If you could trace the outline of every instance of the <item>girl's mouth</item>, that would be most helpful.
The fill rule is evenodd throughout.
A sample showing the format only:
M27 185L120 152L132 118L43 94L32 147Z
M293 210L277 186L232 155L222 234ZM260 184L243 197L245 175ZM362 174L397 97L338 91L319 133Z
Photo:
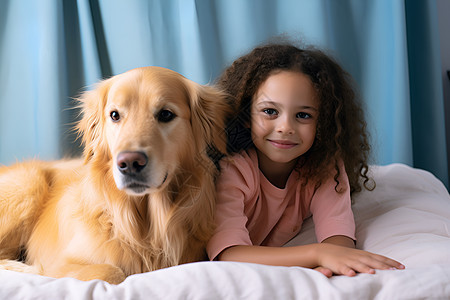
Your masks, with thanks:
M289 149L294 147L298 145L298 143L290 142L292 141L280 140L267 140L275 147L281 149Z

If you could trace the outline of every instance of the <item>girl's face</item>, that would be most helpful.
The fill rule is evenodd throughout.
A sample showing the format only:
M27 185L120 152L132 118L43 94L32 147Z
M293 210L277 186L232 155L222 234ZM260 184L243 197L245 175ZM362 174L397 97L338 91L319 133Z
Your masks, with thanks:
M293 169L298 158L310 149L313 144L315 138L319 108L319 101L315 90L309 78L300 72L290 71L282 71L269 76L261 85L252 99L251 114L251 130L253 142L257 149L260 167L267 170L267 168L288 166Z

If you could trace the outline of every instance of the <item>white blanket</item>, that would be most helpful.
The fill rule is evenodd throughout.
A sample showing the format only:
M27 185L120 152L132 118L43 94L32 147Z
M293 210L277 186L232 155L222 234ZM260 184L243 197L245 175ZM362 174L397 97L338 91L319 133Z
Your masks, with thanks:
M442 183L429 173L400 164L393 164L381 167L370 167L378 187L373 192L363 191L355 196L354 212L357 225L357 247L394 258L406 265L406 270L378 271L375 275L359 274L354 277L336 276L329 279L314 270L297 267L277 267L243 263L225 262L205 262L193 263L128 277L124 282L116 286L97 280L85 282L70 278L56 279L40 276L0 270L0 299L224 299L431 299L450 299L450 196ZM301 233L286 246L315 242L312 220L307 220Z

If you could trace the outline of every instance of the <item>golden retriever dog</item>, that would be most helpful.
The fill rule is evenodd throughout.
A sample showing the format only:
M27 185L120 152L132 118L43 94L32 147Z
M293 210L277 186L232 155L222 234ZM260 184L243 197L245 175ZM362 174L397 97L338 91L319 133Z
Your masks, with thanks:
M82 116L76 127L84 145L84 158L49 162L40 161L20 162L8 167L0 167L0 268L40 274L52 277L73 277L82 280L100 279L115 284L120 283L129 275L205 259L205 246L213 230L215 191L214 181L217 171L209 150L226 153L226 139L223 135L226 118L230 110L224 94L210 86L198 84L173 71L157 67L145 67L132 70L100 82L94 90L84 93L79 100Z

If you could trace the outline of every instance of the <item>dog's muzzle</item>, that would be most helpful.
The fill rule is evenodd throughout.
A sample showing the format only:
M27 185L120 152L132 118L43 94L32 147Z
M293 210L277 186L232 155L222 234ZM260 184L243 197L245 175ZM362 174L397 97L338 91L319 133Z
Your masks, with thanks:
M116 165L114 169L114 177L117 187L121 190L125 190L127 193L135 195L143 195L149 193L152 188L159 188L165 183L168 177L167 171L163 171L164 168L158 172L155 168L155 166L151 167L148 156L144 152L136 151L123 151L118 154L116 160Z

